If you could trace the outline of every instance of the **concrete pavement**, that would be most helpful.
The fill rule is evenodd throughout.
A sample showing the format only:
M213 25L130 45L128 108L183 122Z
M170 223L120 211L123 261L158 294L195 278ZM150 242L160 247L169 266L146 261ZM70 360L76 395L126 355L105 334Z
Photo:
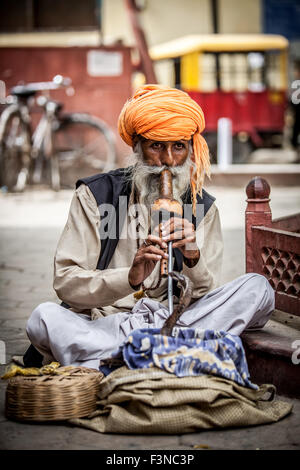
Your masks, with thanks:
M5 341L6 353L6 363L10 362L12 355L22 355L29 344L25 331L26 322L31 312L38 304L47 300L58 301L52 287L53 258L57 242L65 222L73 191L66 190L56 194L46 188L27 189L24 194L0 194L0 227L1 233L0 260L0 340ZM208 431L178 436L146 436L104 435L63 424L25 424L8 421L4 415L4 398L6 383L1 380L0 385L1 398L0 405L0 449L173 449L186 449L190 450L199 445L213 449L300 449L300 400L282 399L294 403L294 410L292 414L278 423L250 428ZM224 258L222 276L222 281L226 282L245 272L244 257L244 214L246 197L244 188L218 187L210 186L208 191L216 197L221 216L224 238ZM300 211L300 187L273 187L271 194L271 207L275 218ZM3 373L5 366L1 364L0 372Z

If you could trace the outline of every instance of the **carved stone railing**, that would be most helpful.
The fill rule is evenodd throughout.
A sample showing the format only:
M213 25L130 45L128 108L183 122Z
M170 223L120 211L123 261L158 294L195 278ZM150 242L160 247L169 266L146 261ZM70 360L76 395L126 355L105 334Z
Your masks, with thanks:
M247 197L246 220L246 272L255 272L265 276L275 291L276 307L277 309L300 316L300 213L272 220L272 215L269 203L270 199L270 187L267 181L260 177L256 177L249 182L246 189Z

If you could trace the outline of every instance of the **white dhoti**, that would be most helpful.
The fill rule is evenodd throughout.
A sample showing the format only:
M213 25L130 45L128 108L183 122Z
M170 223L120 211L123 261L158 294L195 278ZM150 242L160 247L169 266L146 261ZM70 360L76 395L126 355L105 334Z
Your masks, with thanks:
M47 302L40 304L32 313L28 321L26 331L31 342L44 357L44 364L54 359L62 365L71 365L98 368L101 360L111 357L112 352L116 350L133 330L143 328L161 328L169 315L168 309L157 301L149 298L142 298L136 303L131 312L121 312L93 320L87 315L75 313L55 303ZM265 325L275 307L274 291L265 277L254 273L250 273L241 276L230 282L210 292L189 306L178 320L176 326L183 327L222 330L239 336L245 329L260 329Z

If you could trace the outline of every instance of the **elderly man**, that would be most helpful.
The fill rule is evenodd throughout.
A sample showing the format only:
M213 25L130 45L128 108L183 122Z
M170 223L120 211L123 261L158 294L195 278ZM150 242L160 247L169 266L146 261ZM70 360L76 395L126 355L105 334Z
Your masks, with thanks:
M160 276L160 260L169 258L166 249L168 241L173 241L174 269L189 277L193 283L191 302L176 324L183 327L223 330L238 335L245 329L263 327L274 308L274 292L264 277L253 273L244 275L223 286L219 286L222 257L222 240L218 209L212 196L202 189L205 173L209 173L209 155L207 145L201 134L204 128L204 117L201 108L184 92L166 87L147 85L137 90L133 98L126 103L119 118L119 132L124 141L133 148L136 162L133 166L79 180L71 205L69 216L58 245L55 257L54 288L62 301L61 305L49 302L39 305L32 313L27 326L27 334L33 345L43 357L44 364L54 359L65 365L72 364L98 368L101 360L111 357L112 352L121 345L132 330L140 328L160 328L168 316L168 280ZM159 196L159 180L161 171L166 168L171 171L173 178L173 197L187 209L182 217L176 216L162 222L162 233L160 237L157 224L151 222L151 206ZM174 306L178 301L178 291L174 285ZM27 353L27 366L32 362Z

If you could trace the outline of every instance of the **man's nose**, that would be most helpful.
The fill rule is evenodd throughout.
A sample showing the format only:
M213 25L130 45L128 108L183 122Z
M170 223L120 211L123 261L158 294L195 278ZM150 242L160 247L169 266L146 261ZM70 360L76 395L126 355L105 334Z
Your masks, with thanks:
M161 163L164 165L169 166L173 166L174 162L174 158L172 154L172 145L170 144L171 145L166 144L164 150L162 151L161 158Z

